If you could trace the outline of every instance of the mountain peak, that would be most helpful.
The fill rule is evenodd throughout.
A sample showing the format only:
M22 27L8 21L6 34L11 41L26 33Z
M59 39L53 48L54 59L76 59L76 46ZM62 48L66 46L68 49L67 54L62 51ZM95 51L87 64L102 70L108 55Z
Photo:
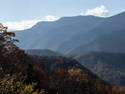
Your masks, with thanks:
M80 19L83 18L81 19L86 18L101 18L103 17L99 17L91 15L80 15L76 16L64 17L63 17L58 20L67 20L76 19Z

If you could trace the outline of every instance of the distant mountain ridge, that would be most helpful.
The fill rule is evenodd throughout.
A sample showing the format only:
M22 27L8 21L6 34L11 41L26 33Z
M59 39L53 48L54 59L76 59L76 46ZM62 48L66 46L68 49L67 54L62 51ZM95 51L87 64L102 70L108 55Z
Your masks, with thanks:
M124 12L117 15L111 17L103 18L92 16L82 16L68 17L64 17L56 21L52 22L40 22L34 26L30 29L16 32L17 37L20 41L19 46L24 49L49 49L66 54L77 54L89 51L98 51L121 52L125 52L125 48L123 43L124 39L123 36L125 36L125 26L124 28L125 20L125 12ZM114 45L111 43L115 43L115 45L119 45L120 46L116 47L113 51ZM109 39L110 41L110 45L108 45ZM120 38L122 35L122 41ZM115 41L116 39L114 38L117 38L117 41ZM106 40L105 37L108 37ZM122 34L120 33L123 32Z

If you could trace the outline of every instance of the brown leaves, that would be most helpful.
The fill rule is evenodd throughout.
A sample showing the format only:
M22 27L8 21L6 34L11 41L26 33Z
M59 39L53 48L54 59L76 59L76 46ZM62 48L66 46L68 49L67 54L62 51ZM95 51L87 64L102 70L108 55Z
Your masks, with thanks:
M4 69L10 73L17 72L20 70L21 71L23 69L22 66L25 62L26 60L26 55L23 50L20 50L19 47L17 47L14 43L19 41L17 39L14 39L15 35L15 33L13 32L7 32L7 27L4 27L1 23L0 25L0 58L2 58L1 62L4 64L2 64L4 68Z

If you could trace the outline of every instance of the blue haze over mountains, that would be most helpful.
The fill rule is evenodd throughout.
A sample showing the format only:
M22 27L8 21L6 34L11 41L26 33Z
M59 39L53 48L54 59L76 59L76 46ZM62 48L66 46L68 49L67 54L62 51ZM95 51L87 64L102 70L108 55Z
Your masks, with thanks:
M56 21L52 22L40 22L31 28L26 30L18 31L16 32L16 36L20 41L20 43L18 43L19 46L24 49L49 49L53 50L66 54L78 54L90 51L96 51L115 52L121 52L119 53L125 52L125 12L124 12L117 15L110 17L104 18L92 16L82 16L68 17L64 17Z

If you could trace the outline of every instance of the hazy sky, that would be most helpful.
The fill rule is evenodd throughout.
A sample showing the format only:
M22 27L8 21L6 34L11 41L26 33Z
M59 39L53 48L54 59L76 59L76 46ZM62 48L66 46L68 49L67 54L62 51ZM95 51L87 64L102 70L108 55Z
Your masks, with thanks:
M0 0L0 22L4 23L4 24L9 26L11 30L12 29L19 30L23 29L28 28L40 21L44 20L48 21L52 21L57 19L63 16L68 16L85 15L92 15L104 17L109 16L125 11L125 0Z

